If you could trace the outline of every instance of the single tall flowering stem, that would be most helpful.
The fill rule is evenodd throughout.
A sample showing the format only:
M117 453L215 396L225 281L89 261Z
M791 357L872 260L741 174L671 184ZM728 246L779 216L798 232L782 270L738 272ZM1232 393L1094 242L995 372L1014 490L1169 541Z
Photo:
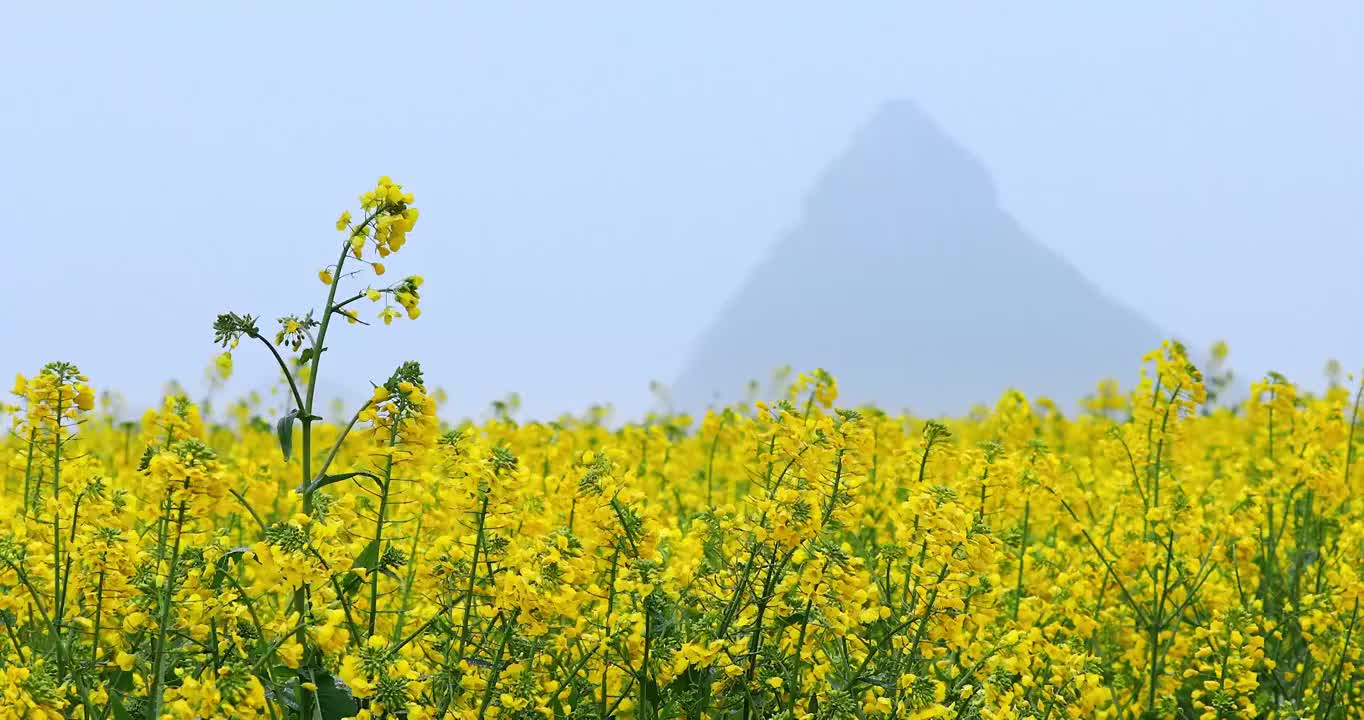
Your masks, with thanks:
M313 422L315 418L312 411L315 395L317 375L325 339L335 309L333 305L339 282L331 282L329 286L326 300L315 343L312 347L312 357L304 404L298 411L301 424L301 487L303 513L310 516L313 511L315 491L311 466ZM310 588L306 583L295 590L294 605L300 620L294 639L307 650L307 625L310 614ZM316 693L307 689L310 679L304 665L300 665L298 676L300 691L299 718L304 719L311 717L311 707L317 702ZM349 244L344 244L336 265L338 280L349 249ZM361 230L367 229L370 218L361 224Z
M306 393L304 399L304 406L299 409L302 426L301 478L303 490L303 513L311 513L315 491L312 487L311 460L311 436L312 424L315 419L312 412L315 398L316 384L322 351L331 320L336 311L334 303L342 268L350 252L350 246L348 242L342 244L341 252L335 265L338 280L329 284L324 308L312 354ZM378 211L365 219L356 230L356 234L365 234Z
M305 391L301 392L293 371L275 347L261 333L252 315L221 314L214 325L215 339L225 347L235 348L242 336L262 341L270 350L290 388L296 408L281 419L278 430L285 457L289 460L294 420L301 422L300 477L299 491L303 515L311 517L316 509L315 493L330 481L323 475L313 476L313 425L321 419L314 411L321 356L327 350L325 342L337 314L352 322L359 322L357 314L345 306L363 298L386 303L378 315L387 324L400 315L386 301L391 298L405 309L408 317L414 320L421 313L417 306L422 278L414 275L384 289L369 288L339 303L336 296L349 258L368 263L378 277L384 273L383 263L364 259L367 251L382 258L401 249L419 214L412 205L413 196L387 177L381 177L374 189L363 194L360 199L365 215L359 223L352 226L349 212L343 213L335 228L347 234L335 263L318 273L328 288L320 319L314 320L312 314L283 317L274 343L298 351L308 342L299 359L308 369ZM297 674L300 718L311 718L317 701L313 674L315 655L309 645L307 628L312 619L311 583L305 578L294 591L292 605L300 620L293 637L303 651ZM325 472L354 424L354 420L341 431L321 470ZM230 356L225 357L224 364L230 365Z

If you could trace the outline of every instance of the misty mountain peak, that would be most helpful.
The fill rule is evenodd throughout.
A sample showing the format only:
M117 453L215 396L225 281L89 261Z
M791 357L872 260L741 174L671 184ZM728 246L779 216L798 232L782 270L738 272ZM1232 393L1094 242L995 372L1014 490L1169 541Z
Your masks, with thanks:
M984 166L912 102L896 100L879 108L815 182L799 224L777 242L700 340L674 388L673 398L686 411L739 399L750 380L766 380L776 368L827 369L838 378L845 402L934 414L964 412L977 402L993 402L1009 387L1069 403L1090 392L1101 379L1134 379L1142 354L1158 345L1162 334L1146 320L1107 297L1062 258L1031 237L999 206L995 186Z
M970 204L981 210L996 203L997 192L989 173L980 161L946 134L933 119L907 99L883 104L856 133L844 151L826 170L807 200L806 211L808 221L846 222L848 210L876 208L882 213L921 213Z

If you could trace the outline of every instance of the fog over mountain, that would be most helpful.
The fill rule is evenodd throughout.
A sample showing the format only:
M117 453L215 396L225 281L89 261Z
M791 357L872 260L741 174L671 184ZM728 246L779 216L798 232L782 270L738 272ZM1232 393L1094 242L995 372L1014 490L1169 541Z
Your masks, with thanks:
M1062 258L1028 235L1000 206L995 185L983 165L909 101L895 101L882 106L816 182L796 228L781 238L697 343L672 391L674 404L689 411L742 398L750 380L766 381L777 367L788 364L795 370L827 369L838 378L843 406L873 401L883 408L929 414L964 412L978 402L991 402L1011 386L1067 404L1078 400L1104 378L1114 377L1128 384L1137 376L1140 355L1158 345L1164 333L1136 312L1113 301Z

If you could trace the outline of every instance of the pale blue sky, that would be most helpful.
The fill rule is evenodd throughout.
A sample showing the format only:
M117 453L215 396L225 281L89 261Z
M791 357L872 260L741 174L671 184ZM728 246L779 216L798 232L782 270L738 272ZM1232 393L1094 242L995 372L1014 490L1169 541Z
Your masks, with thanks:
M571 2L400 3L300 2L88 3L9 3L0 30L0 58L7 70L0 124L0 195L8 200L0 372L32 371L51 358L77 361L100 387L117 387L139 405L154 400L165 379L198 380L214 352L209 326L223 308L275 317L322 301L316 271L332 259L335 215L380 174L390 174L416 193L423 219L391 273L426 275L424 317L388 328L344 329L330 345L324 393L364 388L406 357L422 360L431 382L450 389L458 412L475 413L504 391L521 390L529 413L538 415L609 399L626 414L646 406L649 379L672 379L696 336L778 234L798 223L803 193L876 105L890 98L912 98L991 169L1007 210L1108 292L1171 331L1200 342L1226 336L1245 375L1272 368L1314 382L1329 355L1355 368L1364 363L1361 196L1364 185L1364 3L1023 3ZM260 353L238 353L239 379L265 379L270 369Z

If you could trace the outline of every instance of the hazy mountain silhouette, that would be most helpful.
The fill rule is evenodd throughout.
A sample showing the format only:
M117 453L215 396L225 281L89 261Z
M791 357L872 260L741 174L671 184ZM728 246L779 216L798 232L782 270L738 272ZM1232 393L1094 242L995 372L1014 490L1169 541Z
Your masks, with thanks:
M885 104L816 183L798 228L781 239L699 341L671 393L677 406L688 411L742 398L750 380L766 381L783 364L800 371L823 367L839 378L841 406L871 402L887 409L929 414L964 412L977 402L992 402L1010 386L1068 404L1090 392L1099 380L1113 376L1127 385L1137 376L1142 354L1158 345L1163 333L1139 315L1106 297L1066 261L1027 235L999 205L996 189L986 169L909 101Z

